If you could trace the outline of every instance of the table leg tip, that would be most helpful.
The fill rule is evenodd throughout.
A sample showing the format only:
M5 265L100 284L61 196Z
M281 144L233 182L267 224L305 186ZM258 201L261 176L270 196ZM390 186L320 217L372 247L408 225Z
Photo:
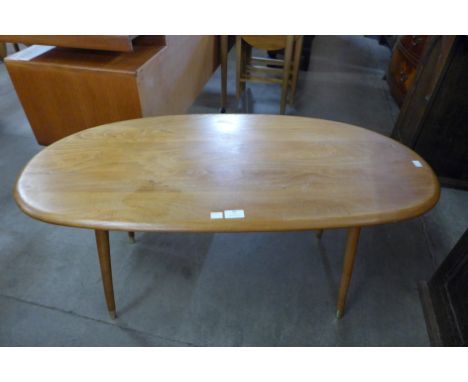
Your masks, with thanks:
M115 320L116 318L116 311L109 311L109 315L112 320Z
M343 316L343 311L339 309L336 311L336 317L337 319L341 319Z
M130 232L128 233L129 241L132 244L136 243L135 233L134 232Z

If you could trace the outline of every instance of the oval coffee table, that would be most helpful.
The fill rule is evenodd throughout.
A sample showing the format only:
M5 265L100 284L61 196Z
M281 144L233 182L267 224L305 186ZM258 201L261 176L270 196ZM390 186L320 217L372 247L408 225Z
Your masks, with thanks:
M346 228L348 233L337 306L337 318L343 314L361 227L399 221L420 215L432 208L438 200L440 189L438 181L428 164L414 152L393 140L368 130L342 123L309 118L282 116L213 114L157 117L119 122L82 131L61 140L44 149L29 162L17 180L15 198L21 209L33 218L49 223L95 230L103 284L108 309L111 316L115 318L115 310L108 230L134 231L225 232L280 231Z

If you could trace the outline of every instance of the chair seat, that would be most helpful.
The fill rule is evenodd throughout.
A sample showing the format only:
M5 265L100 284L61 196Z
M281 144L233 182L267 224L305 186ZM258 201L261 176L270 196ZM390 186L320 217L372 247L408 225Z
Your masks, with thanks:
M265 36L247 35L243 35L242 38L244 41L253 47L263 50L276 50L285 49L287 41L287 36L283 35L277 36Z

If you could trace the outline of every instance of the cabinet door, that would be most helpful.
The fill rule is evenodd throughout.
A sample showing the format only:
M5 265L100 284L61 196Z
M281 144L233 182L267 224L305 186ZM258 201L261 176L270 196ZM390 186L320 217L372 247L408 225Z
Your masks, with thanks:
M455 36L431 36L427 42L425 51L419 64L417 73L413 85L406 96L392 134L392 137L400 141L409 147L414 148L426 111L430 106L432 97L445 72L455 38Z
M468 186L468 128L467 124L468 116L468 69L468 36L458 36L453 47L452 53L442 80L435 94L421 126L419 136L414 147L416 151L428 161L444 184L449 185Z
M439 345L452 346L464 346L468 345L468 243L468 228L464 234L437 270L429 282L428 285L432 301L433 313L437 322L437 329L435 333L436 341Z

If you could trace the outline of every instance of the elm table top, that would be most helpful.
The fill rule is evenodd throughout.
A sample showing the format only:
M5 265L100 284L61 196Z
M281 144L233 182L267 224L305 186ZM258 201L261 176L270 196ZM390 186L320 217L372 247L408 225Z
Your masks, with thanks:
M413 151L391 139L371 131L348 124L324 120L292 116L212 114L156 117L112 123L76 133L45 148L29 162L19 177L15 188L15 198L22 210L34 218L54 224L102 230L224 232L302 230L362 226L393 222L417 216L432 208L439 198L439 183L429 165ZM245 217L213 219L210 213L242 209Z

